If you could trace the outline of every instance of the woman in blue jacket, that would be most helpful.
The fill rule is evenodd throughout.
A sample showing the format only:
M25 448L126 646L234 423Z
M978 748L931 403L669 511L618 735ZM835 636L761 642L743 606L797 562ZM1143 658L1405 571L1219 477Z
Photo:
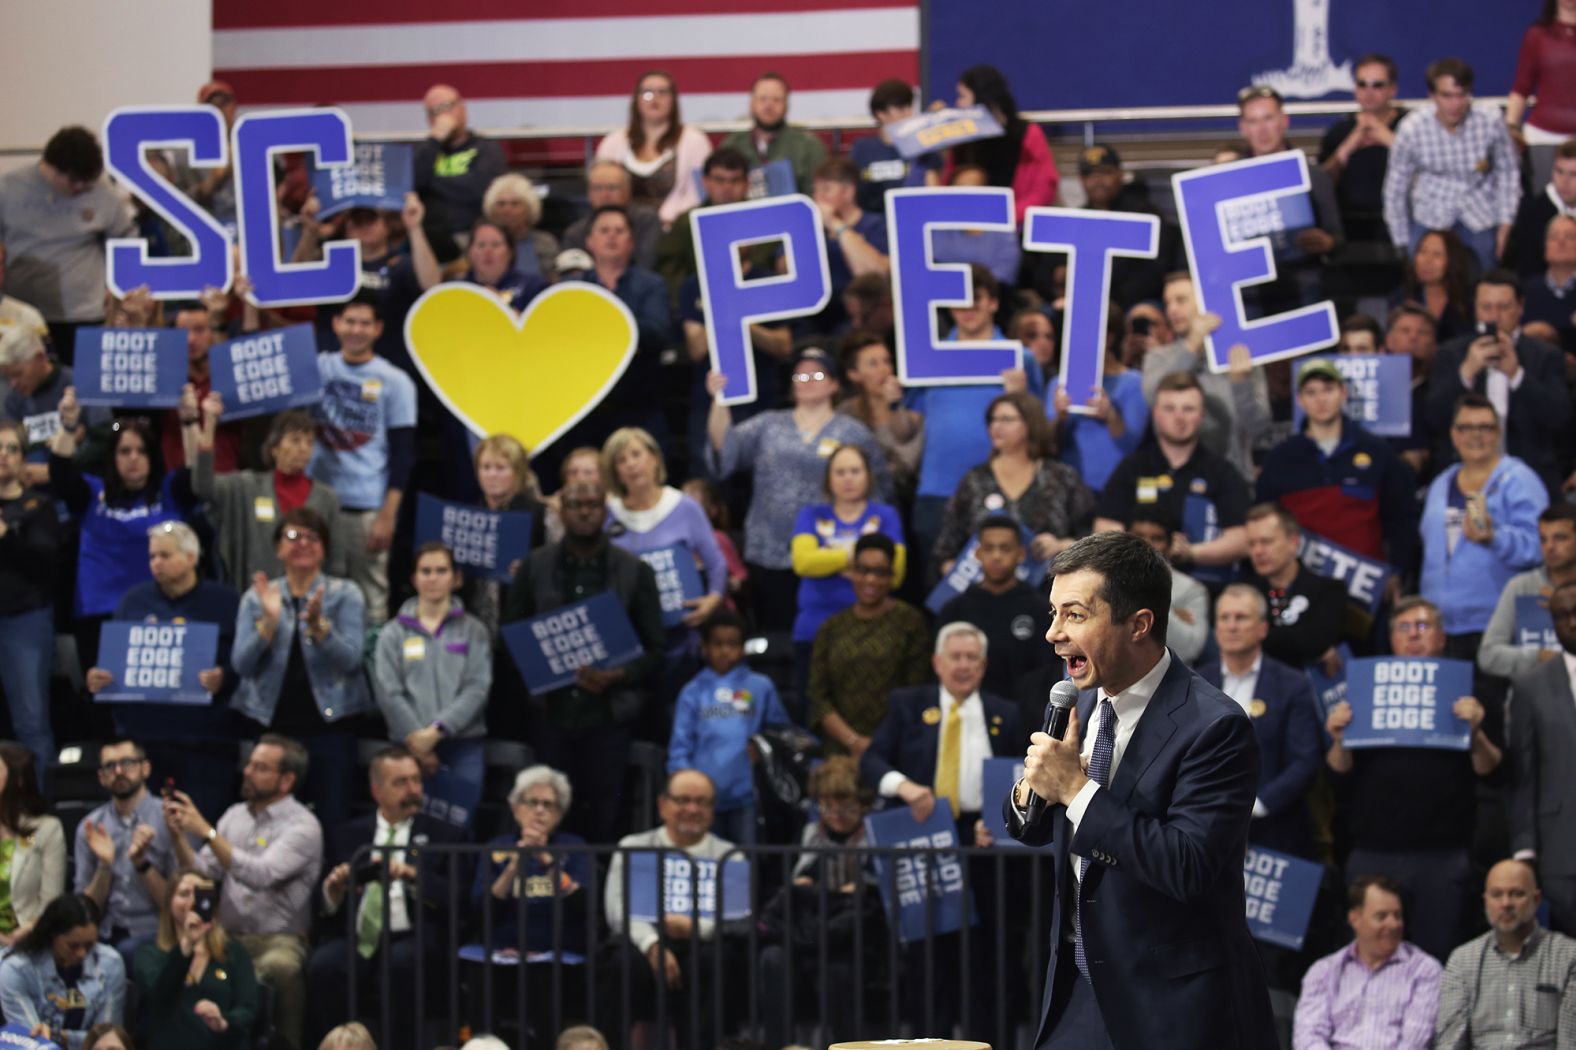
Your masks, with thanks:
M1537 474L1518 458L1502 453L1502 423L1492 403L1481 394L1467 393L1458 400L1452 416L1450 439L1461 461L1444 469L1429 486L1420 526L1424 555L1420 592L1440 608L1449 656L1475 660L1478 642L1509 579L1517 573L1540 564L1542 556L1536 519L1548 504L1547 490Z
M102 1022L122 1023L126 990L125 966L117 950L98 942L99 909L84 895L59 896L47 906L35 926L0 960L0 1006L6 1021L69 1050L80 1050L89 1029Z
M321 573L330 531L318 513L303 507L284 514L275 531L276 553L286 569L283 576L272 581L259 572L240 603L231 663L240 680L230 707L268 729L298 739L309 751L313 773L297 793L301 801L312 804L322 824L332 828L348 816L348 801L356 791L356 718L373 706L363 666L364 598L357 584Z

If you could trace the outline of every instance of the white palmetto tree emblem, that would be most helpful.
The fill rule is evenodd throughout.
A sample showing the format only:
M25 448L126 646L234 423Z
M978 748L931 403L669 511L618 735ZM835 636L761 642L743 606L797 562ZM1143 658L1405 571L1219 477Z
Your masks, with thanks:
M1332 60L1329 47L1330 0L1294 0L1294 48L1293 63L1289 68L1256 74L1251 80L1255 85L1273 88L1285 98L1315 98L1337 91L1352 91L1354 87L1351 62L1347 60L1337 67Z

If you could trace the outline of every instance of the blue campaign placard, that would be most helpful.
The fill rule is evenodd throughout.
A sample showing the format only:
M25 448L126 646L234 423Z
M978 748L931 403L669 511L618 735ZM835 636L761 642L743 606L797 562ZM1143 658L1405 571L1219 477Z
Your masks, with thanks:
M1472 694L1472 663L1462 660L1394 656L1354 659L1347 664L1348 700L1352 708L1352 721L1345 731L1344 744L1347 748L1419 747L1465 751L1470 748L1470 733L1467 722L1451 713L1455 700Z
M867 842L875 846L909 847L919 851L915 856L875 856L874 861L883 902L902 942L906 943L925 939L927 931L936 935L958 931L963 923L967 905L967 922L972 926L976 921L972 897L965 902L963 882L963 858L955 852L931 852L956 848L959 842L950 807L939 803L923 824L916 822L906 805L869 814L864 821Z
M318 403L322 398L322 383L317 361L317 346L312 326L303 324L244 336L220 344L212 348L212 388L222 396L226 421L257 416Z
M784 158L751 169L748 174L747 200L753 200L790 195L798 192L797 183L791 162Z
M1330 355L1320 354L1307 357L1296 365L1294 371L1315 360L1330 361L1344 376L1347 389L1346 416L1376 435L1388 437L1409 437L1412 429L1411 358L1400 354L1346 354ZM1304 416L1300 404L1294 400L1293 423L1300 430Z
M983 568L977 557L978 536L974 535L955 559L952 569L942 577L926 598L925 607L933 613L938 613L945 604L983 578ZM1014 572L1018 579L1037 588L1044 581L1050 565L1048 561L1034 560L1027 553L1027 548L1032 539L1032 534L1026 527L1021 529L1022 540L1026 550L1025 559Z
M74 378L78 401L82 404L129 408L170 408L178 406L182 389L187 380L187 338L184 329L134 329L87 327L78 329L75 334Z
M1562 646L1555 632L1552 618L1545 598L1540 595L1523 595L1515 598L1515 613L1514 644L1525 649L1561 652Z
M1332 708L1347 699L1347 668L1353 659L1353 653L1347 643L1343 642L1336 648L1342 664L1336 675L1332 676L1325 673L1322 662L1316 661L1307 668L1305 673L1309 680L1317 702L1321 730Z
M949 108L923 113L892 124L887 129L893 146L904 159L911 160L926 154L967 142L1003 135L1003 129L994 116L983 105L963 108Z
M1259 237L1267 238L1277 261L1288 262L1302 258L1304 254L1295 243L1295 234L1316 224L1311 194L1303 193L1278 198L1256 197L1226 201L1220 207L1226 243L1235 246Z
M584 601L567 605L520 622L505 625L499 630L528 688L536 695L571 686L580 667L612 668L639 657L642 647L626 612L612 593L604 592Z
M313 166L311 174L313 190L321 205L318 215L323 219L352 208L367 208L396 211L402 210L405 195L413 189L413 148L410 144L392 143L357 142L351 164L326 167Z
M170 623L122 621L108 621L102 628L97 666L112 674L113 683L95 696L98 702L128 702L210 704L212 696L200 685L198 672L215 667L219 625L193 622Z
M1027 847L1010 835L1002 815L1004 801L1024 772L1024 761L1020 758L989 757L982 761L982 804L981 817L991 834L994 846L1023 849L1027 848L1052 849L1052 844L1048 843L1042 847Z
M661 910L658 906L658 854L654 852L632 852L625 857L629 883L629 919L656 925L664 915L693 916L704 921L731 921L748 918L751 914L750 895L751 872L748 860L741 854L730 855L722 860L694 858L679 852L661 853Z
M445 543L454 553L456 564L485 578L506 583L513 578L509 567L528 553L534 515L524 511L495 511L446 500L422 492L418 497L414 537L416 545L436 540Z
M1306 568L1315 573L1338 580L1346 587L1350 600L1366 609L1370 615L1376 614L1385 594L1387 582L1393 572L1388 564L1359 554L1332 541L1304 529L1299 546L1299 557Z
M638 555L654 572L661 602L664 626L677 627L690 610L683 603L704 596L705 590L693 553L686 543L681 542L671 546L643 552Z
M30 1027L15 1023L7 1023L0 1027L0 1048L9 1048L9 1050L61 1050L60 1045L50 1040L33 1036Z
M1314 862L1274 851L1250 846L1245 853L1244 872L1246 915L1250 931L1255 938L1294 950L1301 949L1323 876L1323 867Z

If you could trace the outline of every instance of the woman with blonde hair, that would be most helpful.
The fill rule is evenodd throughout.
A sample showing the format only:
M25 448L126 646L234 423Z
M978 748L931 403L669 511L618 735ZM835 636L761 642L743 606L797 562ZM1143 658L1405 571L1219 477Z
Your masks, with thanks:
M378 1050L376 1042L367 1027L359 1022L351 1021L333 1028L325 1035L319 1045L318 1050Z
M482 210L487 219L505 229L513 239L515 247L514 269L523 274L533 274L549 281L555 279L554 262L559 252L559 242L552 234L536 228L542 209L540 198L529 179L517 173L510 172L499 176L492 181L484 195Z
M238 939L230 938L216 919L217 891L214 883L193 871L168 882L155 941L144 944L135 956L132 972L140 994L140 1009L147 1026L147 1050L238 1050L249 1046L259 1004L258 988L250 956Z

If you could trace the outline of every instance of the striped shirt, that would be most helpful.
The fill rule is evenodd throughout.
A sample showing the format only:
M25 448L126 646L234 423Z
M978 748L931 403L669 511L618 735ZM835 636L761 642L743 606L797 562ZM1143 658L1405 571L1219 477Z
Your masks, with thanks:
M1397 127L1384 186L1384 216L1394 244L1408 245L1411 221L1430 229L1448 229L1460 221L1468 230L1479 231L1513 223L1520 199L1519 162L1498 108L1482 103L1473 105L1460 125L1453 131L1442 125L1431 105L1408 114Z
M1423 1050L1430 1046L1438 1002L1442 968L1438 961L1409 942L1403 942L1392 956L1374 971L1358 958L1355 943L1314 963L1305 976L1295 1014L1293 1050Z
M1576 1050L1576 940L1538 926L1515 957L1506 954L1496 945L1492 931L1460 946L1451 955L1441 985L1435 1047L1444 1050Z

